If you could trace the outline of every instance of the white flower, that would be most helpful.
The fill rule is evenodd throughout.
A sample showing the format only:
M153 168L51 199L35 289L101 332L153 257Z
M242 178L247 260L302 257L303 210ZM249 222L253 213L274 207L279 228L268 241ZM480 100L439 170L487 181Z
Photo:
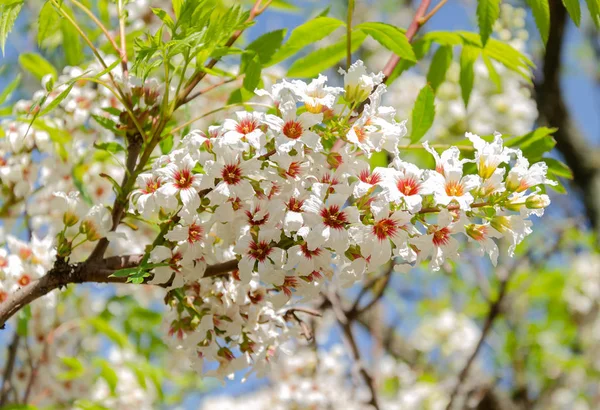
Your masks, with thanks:
M86 207L79 199L79 192L75 191L72 191L67 194L63 192L54 192L53 196L57 199L54 202L55 206L63 215L63 224L67 226L71 226L75 225L86 212Z
M327 77L321 74L319 74L318 78L311 81L308 85L301 81L297 80L291 81L294 86L294 91L299 97L300 101L304 103L308 112L315 113L320 113L327 109L332 109L338 94L344 92L343 88L326 86Z
M296 111L296 105L289 107L282 107L282 118L271 115L266 116L266 121L273 131L277 133L275 144L277 151L283 153L288 153L294 149L298 152L302 151L305 145L318 153L324 149L321 144L319 135L309 129L322 121L323 114L314 114L309 112L305 112L297 116Z
M193 170L197 162L192 159L190 155L187 155L166 165L167 166L156 171L164 177L164 183L157 189L164 197L157 197L157 204L173 211L173 201L169 198L175 197L178 193L184 209L188 209L191 212L195 211L200 205L200 198L198 194L202 181L202 175L194 174Z
M223 136L219 138L215 139L215 143L234 149L247 150L248 145L257 150L260 154L264 153L266 142L265 134L262 128L264 118L264 114L260 112L252 112L240 111L236 113L237 121L232 119L226 119L223 124Z
M439 270L445 259L458 257L458 242L452 235L456 229L452 214L447 209L442 209L439 214L436 224L430 225L426 234L412 239L410 242L418 248L418 260L421 261L431 256L431 260L430 267L435 271Z
M488 143L477 135L467 132L466 136L472 143L476 151L475 156L475 161L478 168L479 174L484 180L487 179L493 175L500 164L509 162L511 154L516 151L509 148L503 147L503 141L500 133L494 133L494 140L492 143Z
M80 227L80 231L86 235L89 241L95 241L108 236L108 234L112 227L112 218L110 213L107 208L102 205L94 205L89 211L82 221Z
M359 103L367 99L375 87L383 81L384 76L383 72L367 74L366 68L360 59L350 66L347 72L341 68L337 71L344 76L345 99L350 103Z
M506 187L508 191L522 192L532 187L542 184L557 185L557 182L547 179L546 176L548 167L545 162L540 162L534 163L530 168L529 162L522 154L519 150L517 153L518 158L515 165L509 171L506 180Z
M430 173L429 178L425 181L424 185L429 192L433 192L435 203L442 205L447 206L452 202L456 202L462 210L469 210L474 199L470 191L479 186L481 181L479 176L475 175L469 175L463 176L462 163L459 167L452 167L446 166L443 174L436 172Z
M220 179L220 181L207 196L210 200L212 204L220 205L230 198L238 198L243 201L255 196L255 192L248 178L252 177L253 173L257 171L261 164L255 159L244 161L241 153L228 150L225 150L217 156L217 161L209 161L205 166L208 180Z
M382 196L388 201L403 204L409 212L414 213L418 212L421 208L422 202L422 195L431 194L429 187L423 183L423 178L424 172L415 165L401 161L397 161L393 164L399 169L389 168L377 168L373 171L382 176L382 180L378 184L384 189Z

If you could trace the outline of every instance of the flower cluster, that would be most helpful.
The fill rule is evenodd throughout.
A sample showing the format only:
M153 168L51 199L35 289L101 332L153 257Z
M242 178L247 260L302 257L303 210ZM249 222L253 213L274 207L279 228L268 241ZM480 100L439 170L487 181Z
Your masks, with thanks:
M346 288L390 261L395 261L395 270L404 272L422 261L430 260L430 267L437 271L446 260L458 258L458 236L466 236L496 263L498 256L497 238L508 238L510 252L531 230L530 214L541 215L550 200L537 190L540 185L553 183L546 179L546 165L542 162L530 165L519 150L504 147L499 133L489 142L474 134L466 134L474 145L474 159L463 158L455 146L440 153L425 142L424 146L436 160L435 170L425 170L403 160L401 141L407 130L403 122L396 122L394 109L379 105L386 88L381 75L369 74L360 60L344 74L344 88L329 87L323 75L308 84L299 81L278 83L269 90L256 93L272 97L273 105L268 112L244 111L205 132L197 130L184 137L178 148L156 160L151 170L139 175L130 210L149 218L161 218L169 227L163 242L149 253L150 263L162 265L155 270L153 283L168 283L173 275L173 286L187 285L183 291L176 292L171 300L176 318L171 321L171 332L200 362L215 361L220 364L216 373L223 377L250 365L259 367L278 350L279 334L290 334L281 317L292 302L315 299L329 279ZM204 276L207 266L237 260L237 270L227 279ZM391 159L388 167L370 167L372 153L386 151ZM360 99L369 94L369 102L362 108Z

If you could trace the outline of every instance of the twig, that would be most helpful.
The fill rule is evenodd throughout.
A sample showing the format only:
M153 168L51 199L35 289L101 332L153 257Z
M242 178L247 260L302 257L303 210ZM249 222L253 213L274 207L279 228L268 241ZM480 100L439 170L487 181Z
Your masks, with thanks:
M501 279L498 297L496 299L490 306L488 314L484 323L480 337L474 350L468 359L458 376L458 380L451 394L446 410L451 410L455 400L459 392L469 373L471 367L486 339L491 329L494 322L501 312L501 306L506 294L508 283L519 262L515 262L510 270L506 273L504 278Z
M354 362L358 369L360 374L371 393L371 399L369 403L375 410L380 410L376 388L374 379L373 378L367 369L361 357L360 350L353 334L352 327L353 320L346 316L338 296L333 291L331 295L328 299L336 316L338 322L341 327Z
M389 283L394 269L394 265L393 261L390 261L389 266L385 273L372 280L363 287L350 310L346 312L346 316L350 318L354 318L362 313L367 311L377 303L382 298ZM381 281L382 279L383 282L368 304L361 308L359 306L362 299L366 293Z
M420 20L425 14L430 4L430 0L422 0L418 8L408 29L407 28L406 36L409 42L411 42L413 38L418 31L422 25L420 22ZM384 78L385 83L399 62L401 58L397 55L393 54L388 61L385 66L383 70Z
M421 26L425 24L428 20L432 18L447 1L448 0L441 0L433 9L419 20L419 25Z
M8 395L12 387L11 382L12 374L14 367L18 346L20 341L20 337L16 331L14 332L13 338L7 350L7 354L6 367L4 368L3 379L2 385L0 389L0 406L3 406L7 403Z
M347 20L346 29L347 29L346 40L347 51L346 56L346 68L348 71L352 63L351 59L352 51L352 36L351 38L352 30L352 20L355 4L355 0L348 0Z
M244 76L237 76L232 78L226 79L205 88L194 93L192 93L187 97L186 98L183 103L184 104L198 97L198 96L206 94L208 92L221 86L235 81L243 77Z

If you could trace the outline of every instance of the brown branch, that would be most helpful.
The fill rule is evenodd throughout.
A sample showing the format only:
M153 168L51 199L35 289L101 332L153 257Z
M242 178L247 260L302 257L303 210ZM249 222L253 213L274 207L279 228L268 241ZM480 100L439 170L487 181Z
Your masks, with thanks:
M422 0L417 10L409 27L406 32L406 37L410 43L422 25L421 20L424 16L430 4L430 0ZM384 78L384 84L399 62L401 58L397 55L393 54L388 61L385 66L383 70Z
M451 410L455 400L459 393L461 388L469 373L470 369L483 345L495 321L501 312L501 306L506 295L508 283L518 264L516 262L504 275L500 282L500 286L498 295L495 301L491 303L488 314L485 320L480 337L476 346L458 376L458 380L451 394L446 410Z
M560 82L562 54L563 54L565 29L568 19L566 10L560 0L549 1L551 22L549 36L543 61L543 79L535 84L535 89L539 112L539 122L559 129L553 134L557 142L556 148L562 153L567 164L573 172L573 183L581 191L588 219L596 232L600 237L600 149L592 144L580 131L571 115L564 99Z
M11 380L17 353L18 347L20 341L20 337L16 331L15 332L13 338L7 350L6 367L4 368L2 385L0 388L0 406L4 406L7 402L9 393L13 387L11 383Z
M368 283L362 288L353 305L350 310L346 312L346 316L350 319L354 319L358 315L367 311L373 307L383 296L388 285L391 279L392 274L394 270L394 265L393 260L389 262L390 266L383 275L379 276ZM360 308L360 303L363 297L367 292L375 287L382 280L383 280L378 289L374 294L372 299L364 307Z
M379 410L380 408L374 379L373 378L367 369L361 357L361 353L354 336L352 329L353 320L351 320L346 315L339 299L338 295L332 292L331 296L327 298L336 316L338 322L344 334L344 338L346 341L354 362L358 369L360 374L371 393L371 399L369 403L374 409Z
M56 289L60 289L70 284L76 284L89 282L94 283L127 283L127 277L117 277L111 276L116 270L135 267L142 261L144 255L126 255L106 258L97 262L86 262L72 265L63 260L57 260L54 267L44 276L19 289L0 305L0 329L4 328L6 321L23 307ZM236 270L238 263L236 259L226 262L207 266L203 277L212 277ZM153 279L153 274L144 279L145 284ZM164 287L170 286L170 282L158 285Z

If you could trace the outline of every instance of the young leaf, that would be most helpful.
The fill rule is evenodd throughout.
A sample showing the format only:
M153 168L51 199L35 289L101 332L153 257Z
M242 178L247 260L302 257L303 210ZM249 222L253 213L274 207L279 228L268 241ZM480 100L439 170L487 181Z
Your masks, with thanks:
M562 1L570 16L573 21L577 27L579 27L581 18L580 0L562 0Z
M243 86L247 91L253 92L258 85L261 79L261 71L262 67L260 63L258 55L255 55L252 59L248 60L244 68L244 73Z
M550 9L549 5L548 0L526 0L526 2L530 7L536 23L539 32L541 37L544 44L546 44L548 39L550 24Z
M573 179L573 174L571 170L567 165L560 161L552 158L544 158L543 160L548 166L548 171L558 177L561 177L569 179Z
M437 88L442 84L445 79L446 73L452 61L452 57L453 53L451 46L440 46L434 55L430 64L430 67L427 76L427 81L435 92Z
M316 50L306 56L295 61L288 71L287 75L291 77L313 77L343 60L346 55L346 35L341 40L330 46ZM352 52L356 51L366 38L366 34L361 31L354 31L352 34Z
M411 61L416 61L416 56L405 34L400 30L398 28L391 25L379 22L368 22L359 24L355 28L355 30L361 30L371 36L383 46L394 53L401 58Z
M412 113L412 121L411 125L412 129L410 139L411 143L415 143L421 139L429 129L432 126L435 114L434 94L433 90L429 85L425 85L418 94Z
M40 12L38 20L38 28L37 39L38 45L42 45L43 41L55 32L60 30L60 16L48 0L43 6Z
M291 56L304 47L324 38L341 26L345 25L341 20L329 17L318 17L295 28L292 32L288 40L278 51L265 66L270 66L279 62Z
M51 74L54 79L58 78L56 69L45 58L38 54L33 52L29 52L23 53L19 56L19 63L23 69L29 72L38 79L41 80L46 74Z
M465 44L461 53L460 60L460 74L459 81L461 88L461 93L465 106L467 108L474 81L474 64L480 53L480 49Z
M600 29L600 1L598 0L586 0L586 1L592 20L597 28Z
M6 40L14 25L16 19L23 5L24 1L20 0L21 1L15 1L0 5L0 47L4 56Z
M477 0L477 12L478 22L482 44L484 47L491 34L494 22L498 19L500 12L500 0Z

